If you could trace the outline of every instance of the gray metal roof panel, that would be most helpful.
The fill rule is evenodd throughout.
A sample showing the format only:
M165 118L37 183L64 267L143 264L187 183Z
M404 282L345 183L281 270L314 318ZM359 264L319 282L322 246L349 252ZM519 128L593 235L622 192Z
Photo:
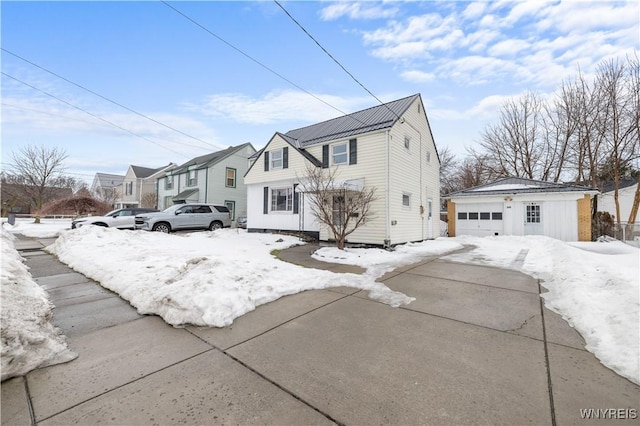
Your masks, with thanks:
M397 100L343 116L305 127L288 131L285 135L294 140L303 148L320 143L328 141L391 127L407 109L421 95L417 94L401 99Z

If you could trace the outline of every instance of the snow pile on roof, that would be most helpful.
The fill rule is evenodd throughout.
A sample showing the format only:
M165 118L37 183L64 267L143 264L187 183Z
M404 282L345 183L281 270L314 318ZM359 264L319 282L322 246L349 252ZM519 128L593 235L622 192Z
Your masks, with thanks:
M410 303L415 299L391 290L367 275L343 274L306 268L278 260L269 252L300 244L297 238L279 235L251 233L231 229L187 234L168 234L140 231L127 231L98 227L83 227L64 233L47 249L68 265L128 300L142 314L157 314L170 324L177 326L187 324L222 327L230 325L235 318L253 310L258 306L301 291L341 286L347 286L369 291L369 297L395 307Z
M522 249L529 249L521 271L542 280L542 285L550 291L542 295L546 307L558 313L584 337L587 350L591 352L606 366L640 385L640 250L618 241L601 242L567 243L543 236L515 237L465 237L454 238L461 244L477 246L473 251L446 256L447 260L488 264L501 267L516 267L511 263Z
M36 368L52 365L73 360L78 356L68 349L65 339L50 322L53 314L53 306L48 300L45 292L32 278L20 255L13 245L14 236L2 228L0 232L2 261L1 276L1 297L2 301L1 320L1 380L23 375Z
M492 191L513 190L518 190L534 188L539 188L539 185L533 185L519 184L515 183L513 184L504 184L489 186L484 186L477 188L470 189L469 191Z

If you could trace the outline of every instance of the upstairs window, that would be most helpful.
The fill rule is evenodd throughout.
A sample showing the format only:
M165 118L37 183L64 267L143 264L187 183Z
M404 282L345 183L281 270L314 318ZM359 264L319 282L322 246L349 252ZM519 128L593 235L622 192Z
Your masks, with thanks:
M411 207L411 195L407 193L403 193L402 196L402 203L403 207Z
M273 169L279 169L283 168L283 151L281 150L274 150L276 151L271 151L271 161L270 168Z
M165 190L169 190L173 189L173 176L169 175L170 176L166 176L165 181Z
M232 168L226 168L226 187L236 188L236 169Z
M332 164L336 165L347 164L348 162L348 156L347 143L342 143L331 146L332 158Z
M410 137L406 136L404 138L404 145L405 149L410 150L410 141L411 141Z
M193 170L188 172L187 182L187 186L196 186L197 184L197 170Z

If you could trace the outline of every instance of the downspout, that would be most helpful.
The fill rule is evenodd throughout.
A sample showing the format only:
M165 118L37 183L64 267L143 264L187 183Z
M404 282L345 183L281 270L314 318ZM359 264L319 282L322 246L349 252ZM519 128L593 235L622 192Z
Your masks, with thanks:
M205 196L204 203L207 203L208 195L208 173L209 169L208 166L205 170ZM225 177L226 179L226 176Z
M390 136L390 132L389 128L386 132L387 135L386 140L386 145L387 150L386 157L386 175L385 198L385 236L384 245L387 249L391 245L390 232Z

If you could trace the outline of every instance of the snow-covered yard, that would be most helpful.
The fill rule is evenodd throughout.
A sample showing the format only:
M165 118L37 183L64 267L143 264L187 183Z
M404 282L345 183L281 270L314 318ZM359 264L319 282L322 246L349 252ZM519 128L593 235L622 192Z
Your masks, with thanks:
M640 383L640 293L639 250L619 242L567 243L543 237L456 237L403 245L391 252L379 249L349 249L342 251L327 246L314 253L315 259L361 266L367 270L363 275L337 273L305 268L278 260L270 253L299 243L297 238L268 234L254 234L230 229L189 234L164 234L90 227L64 232L65 224L49 225L49 235L40 226L20 223L14 227L4 226L14 232L41 237L60 235L56 242L47 249L75 269L119 294L144 314L157 314L173 325L193 324L208 326L226 326L239 316L280 297L310 289L346 286L367 290L370 297L393 306L405 305L413 300L411 296L392 291L374 280L398 266L413 263L427 256L442 255L448 260L491 265L519 270L540 279L549 291L543 295L546 306L560 314L584 336L588 348L606 365L636 383ZM523 263L513 263L522 250L528 251ZM464 246L474 246L474 250L446 255Z

